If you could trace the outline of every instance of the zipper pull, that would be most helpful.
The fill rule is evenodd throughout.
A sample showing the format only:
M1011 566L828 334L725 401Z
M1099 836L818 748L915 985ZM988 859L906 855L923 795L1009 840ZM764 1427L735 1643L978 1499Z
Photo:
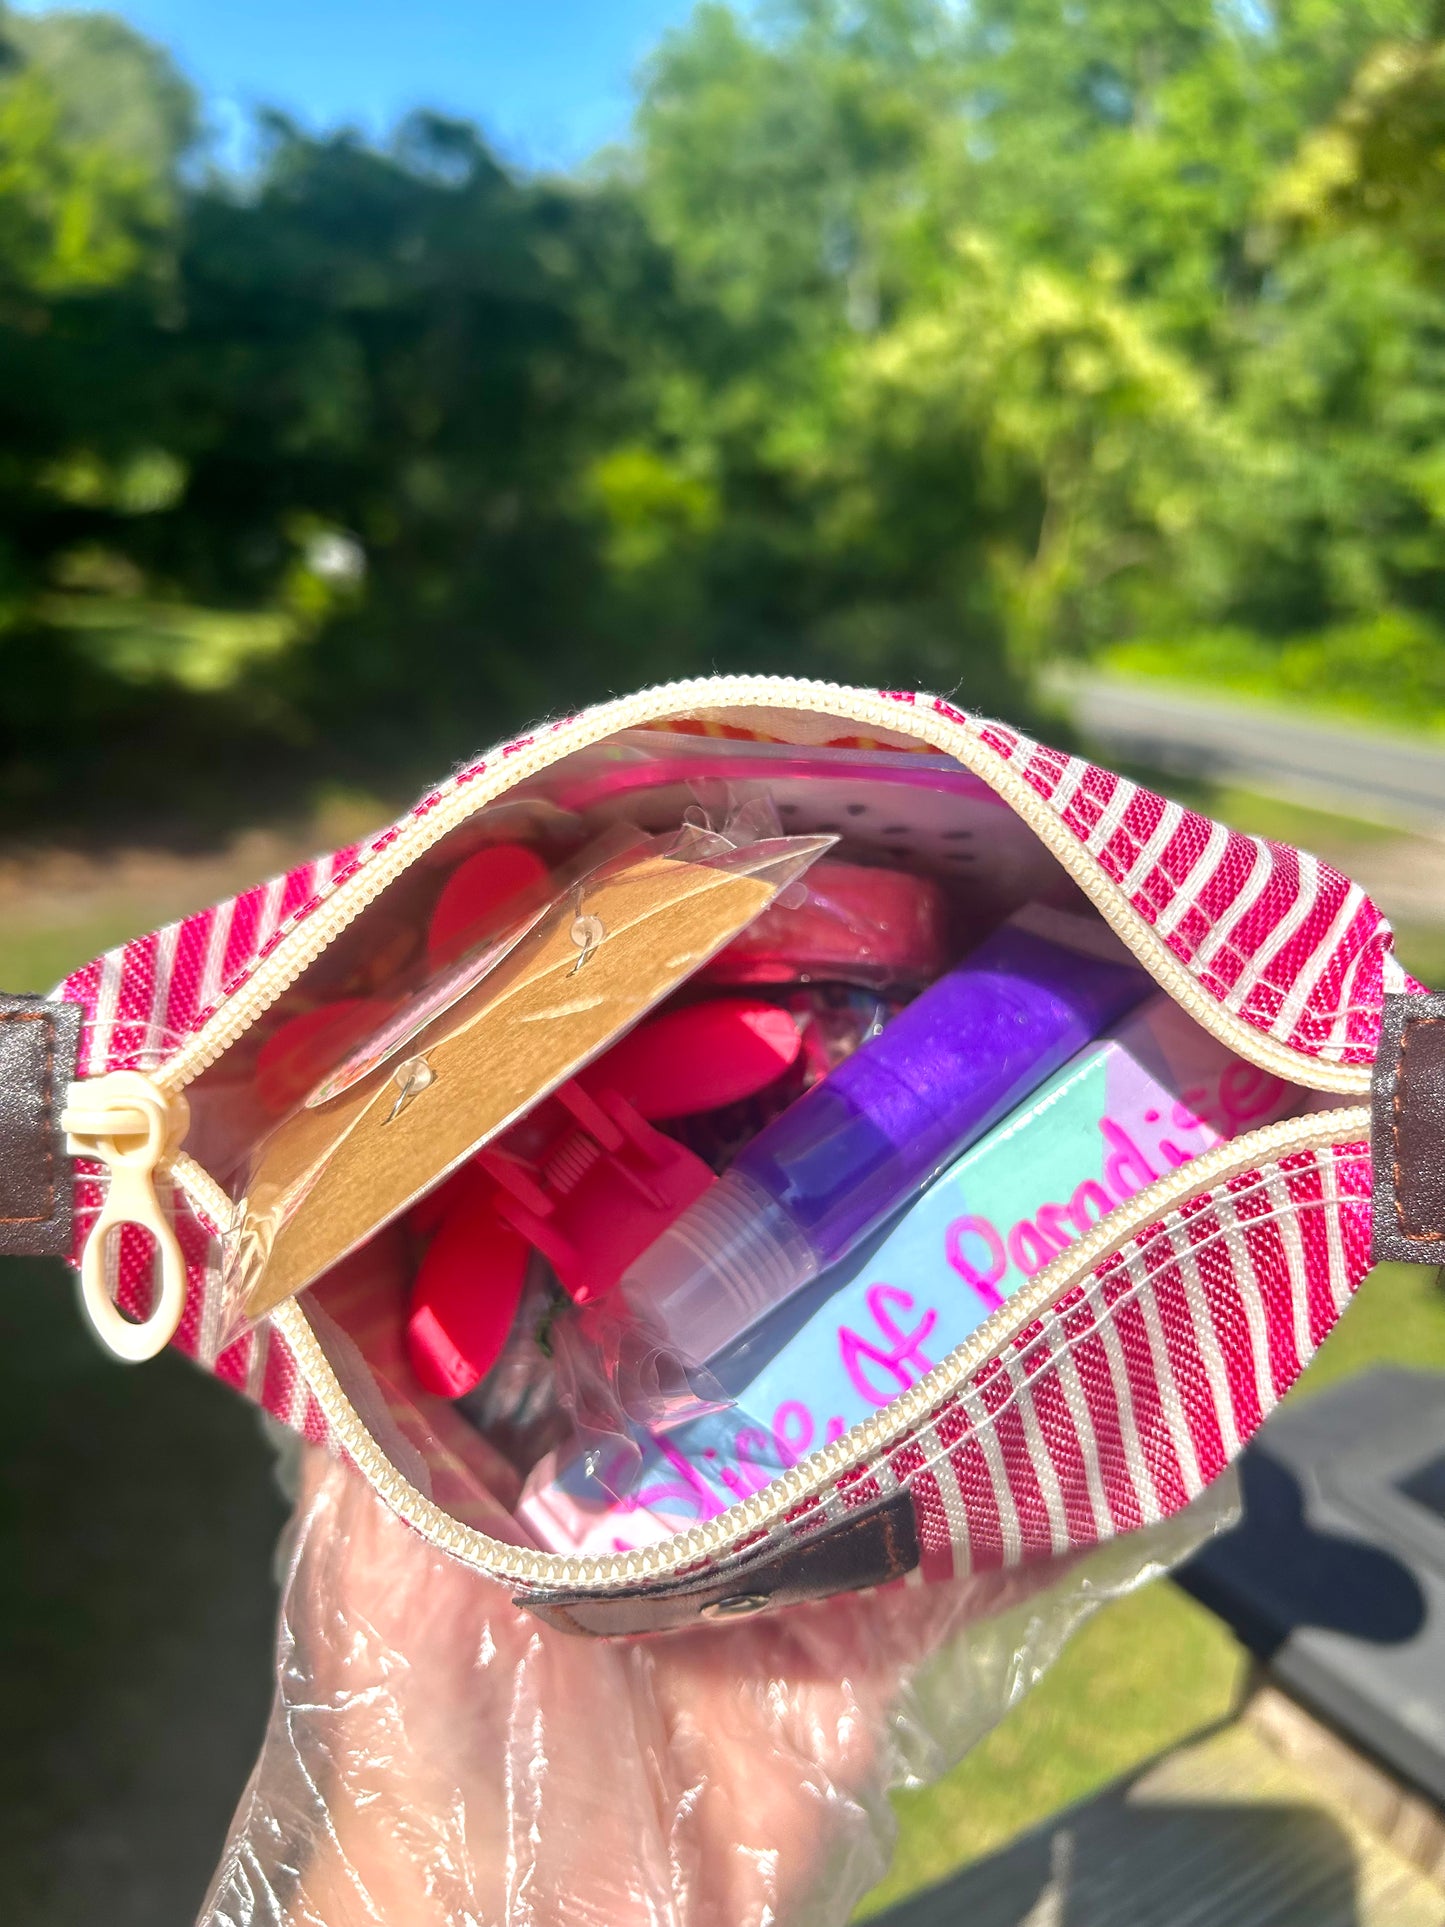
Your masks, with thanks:
M106 1163L110 1174L100 1212L89 1234L81 1256L80 1291L82 1303L99 1338L118 1358L137 1363L157 1355L174 1335L184 1308L187 1281L184 1255L155 1189L155 1171L180 1146L190 1119L185 1097L167 1094L140 1071L120 1070L71 1085L61 1121L70 1154ZM105 1256L109 1233L128 1223L142 1228L153 1241L159 1268L151 1308L144 1320L133 1321L122 1314L107 1290Z

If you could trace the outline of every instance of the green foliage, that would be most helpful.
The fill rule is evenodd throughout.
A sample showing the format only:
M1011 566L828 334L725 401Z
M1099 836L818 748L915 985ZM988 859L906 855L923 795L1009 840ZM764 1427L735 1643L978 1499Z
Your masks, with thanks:
M1361 228L1401 236L1424 269L1437 279L1445 269L1445 212L1440 205L1439 176L1445 157L1445 47L1435 38L1387 40L1370 51L1334 114L1304 142L1294 165L1280 178L1271 200L1275 215L1315 229Z
M1133 650L1110 658L1421 722L1439 711L1445 595L1445 215L1434 189L1445 144L1445 57L1423 0L1008 0L779 0L755 9L704 0L646 66L631 139L575 180L529 181L503 169L468 125L417 113L382 146L265 120L262 157L242 181L206 167L195 104L163 54L106 15L0 16L0 674L0 816L47 815L76 798L284 787L289 770L357 779L447 760L517 722L623 685L715 666L956 687L972 704L1026 713L1034 669L1059 653Z
M164 260L167 227L177 212L175 163L196 136L195 103L162 54L116 19L104 15L59 13L41 16L0 15L4 60L0 75L0 298L9 312L37 320L34 299L112 288Z
M1155 639L1138 638L1105 652L1103 666L1125 674L1156 676L1265 700L1302 699L1319 708L1416 729L1445 730L1445 635L1420 619L1390 608L1353 622L1339 624L1316 634L1273 642L1247 629L1220 629Z
M991 582L1012 661L1028 669L1075 637L1108 632L1112 586L1119 576L1165 557L1198 516L1201 485L1234 454L1194 369L1150 332L1107 280L1017 262L974 234L955 241L958 270L931 299L913 305L861 354L852 388L858 423L853 445L856 540L885 525L915 575L955 567L965 555L975 575Z

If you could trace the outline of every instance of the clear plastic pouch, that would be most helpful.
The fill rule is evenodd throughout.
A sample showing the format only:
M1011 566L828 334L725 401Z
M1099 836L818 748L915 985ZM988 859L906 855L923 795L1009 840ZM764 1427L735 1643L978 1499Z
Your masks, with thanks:
M593 1309L562 1312L549 1336L573 1433L534 1468L523 1493L519 1514L542 1542L557 1551L595 1556L656 1542L711 1520L874 1416L919 1383L1030 1281L1135 1194L1212 1148L1309 1107L1304 1094L1228 1053L1161 997L1146 998L1030 1090L1017 1106L844 1257L817 1273L775 1278L773 1303L720 1349L699 1349L700 1332L733 1327L704 1304L702 1317L657 1307L647 1254L616 1295ZM707 1298L725 1297L747 1270L741 1249L727 1245L725 1216L701 1217L709 1195L666 1234L697 1273ZM824 1111L820 1127L830 1168L843 1162L836 1121ZM759 1242L754 1211L742 1235Z

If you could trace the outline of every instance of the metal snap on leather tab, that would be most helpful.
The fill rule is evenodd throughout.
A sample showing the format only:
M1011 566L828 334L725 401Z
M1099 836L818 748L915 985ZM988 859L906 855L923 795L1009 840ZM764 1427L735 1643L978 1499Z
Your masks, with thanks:
M1445 1165L1440 1156L1442 1123L1445 1119L1445 998L1436 993L1390 993L1384 996L1380 1037L1372 1086L1373 1261L1440 1264L1445 1257Z
M701 1609L701 1616L710 1619L720 1619L746 1616L762 1609L770 1602L767 1594L756 1593L734 1595L712 1602Z
M920 1552L913 1502L907 1490L897 1490L832 1522L798 1532L754 1552L747 1562L724 1572L697 1571L680 1579L652 1580L631 1588L611 1591L534 1589L517 1595L514 1602L561 1631L592 1636L624 1636L665 1632L709 1621L724 1621L890 1583L918 1567Z

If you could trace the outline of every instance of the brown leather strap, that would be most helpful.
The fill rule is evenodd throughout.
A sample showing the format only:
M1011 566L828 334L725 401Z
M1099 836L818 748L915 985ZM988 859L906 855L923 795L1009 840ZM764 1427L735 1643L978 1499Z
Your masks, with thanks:
M1445 1264L1445 996L1428 993L1387 994L1372 1092L1373 1201L1373 1255L1376 1261Z
M64 1255L71 1246L73 1202L72 1168L59 1122L68 1086L75 1074L83 1009L79 1004L53 1002L38 996L0 996L0 1255Z
M613 1636L660 1632L708 1620L726 1621L773 1607L815 1600L896 1580L918 1565L919 1553L915 1515L907 1493L898 1492L829 1526L798 1534L780 1549L776 1544L695 1575L605 1592L555 1590L518 1595L515 1603L560 1630L594 1636Z

